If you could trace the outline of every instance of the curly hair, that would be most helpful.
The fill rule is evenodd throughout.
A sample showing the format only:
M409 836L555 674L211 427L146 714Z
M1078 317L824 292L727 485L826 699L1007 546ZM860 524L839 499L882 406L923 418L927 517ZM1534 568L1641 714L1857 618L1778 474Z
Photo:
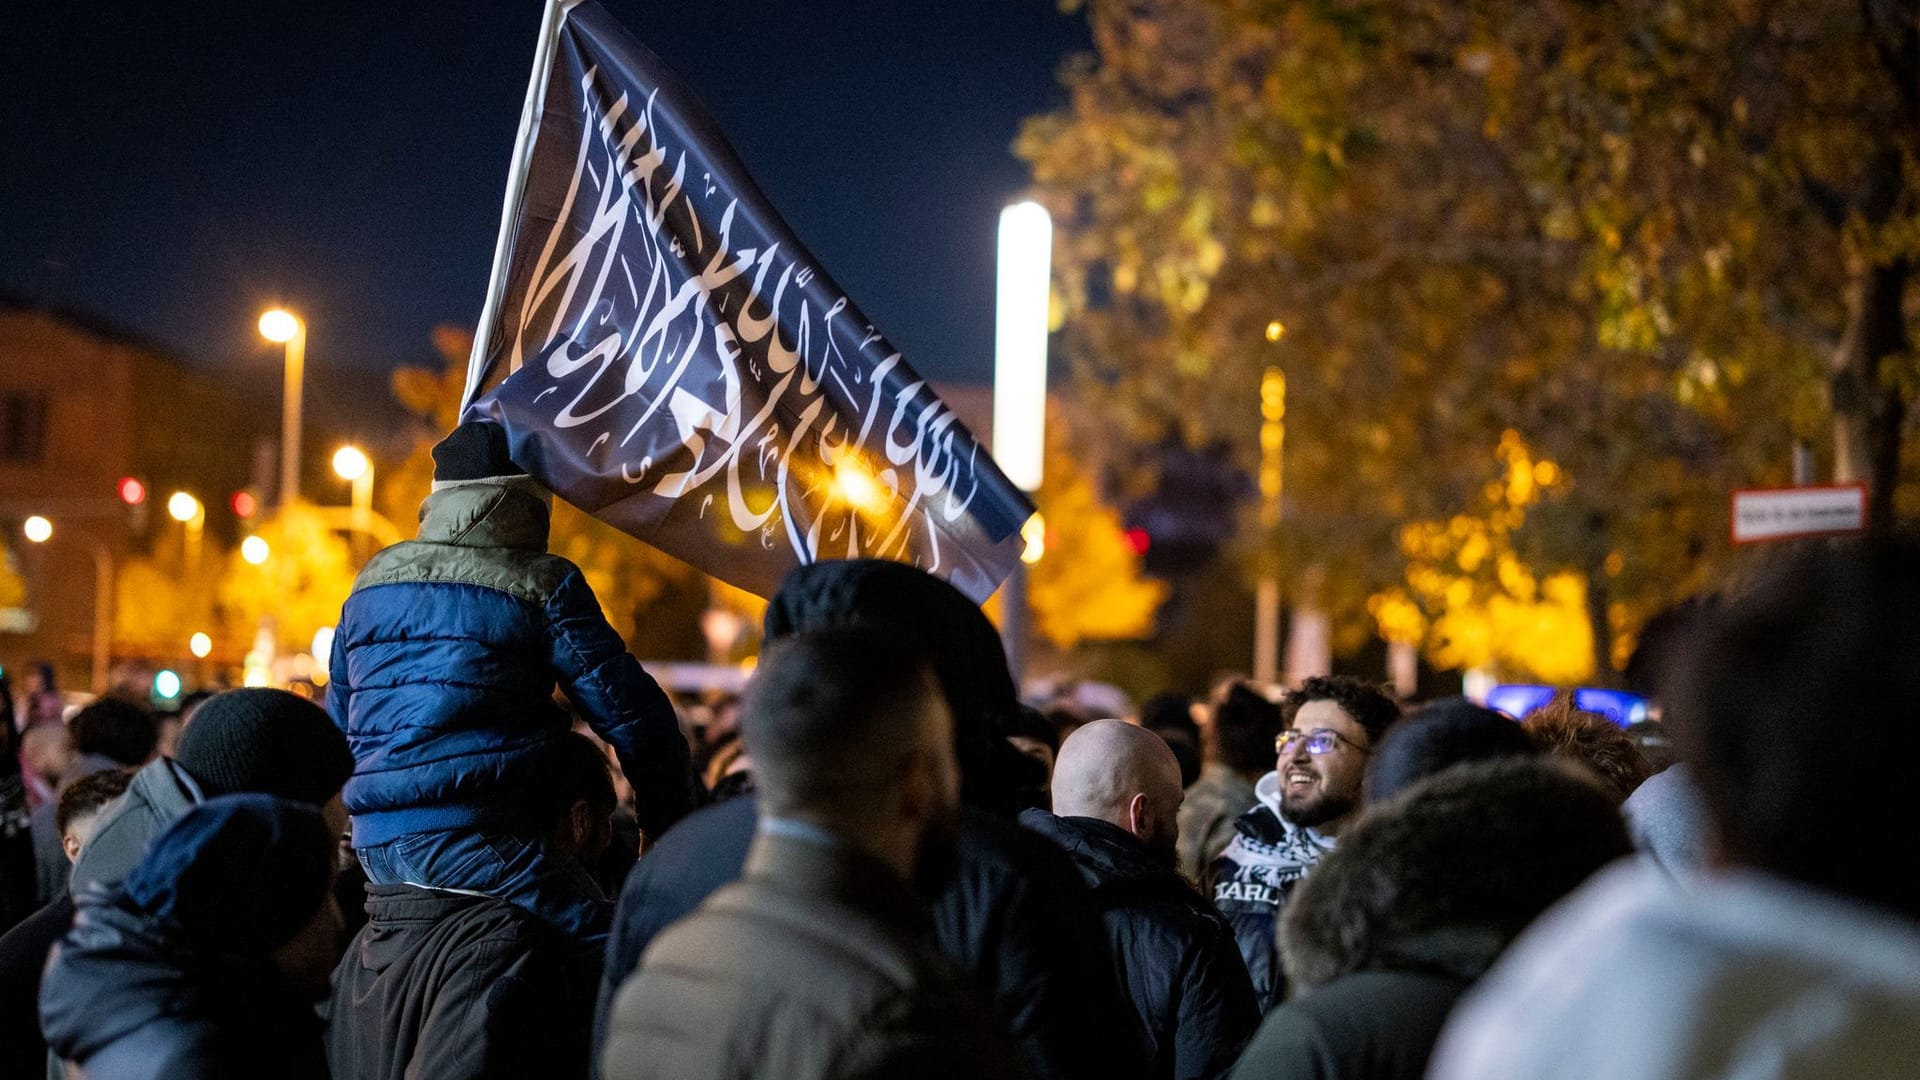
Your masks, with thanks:
M1287 693L1281 704L1283 725L1290 726L1302 706L1317 701L1332 701L1364 728L1372 740L1378 740L1388 727L1401 717L1400 707L1374 684L1351 676L1328 675L1309 677L1298 688Z
M1572 691L1561 691L1548 703L1529 712L1522 722L1522 728L1542 751L1550 755L1573 761L1593 771L1622 802L1651 774L1646 759L1632 738L1605 715L1576 708Z

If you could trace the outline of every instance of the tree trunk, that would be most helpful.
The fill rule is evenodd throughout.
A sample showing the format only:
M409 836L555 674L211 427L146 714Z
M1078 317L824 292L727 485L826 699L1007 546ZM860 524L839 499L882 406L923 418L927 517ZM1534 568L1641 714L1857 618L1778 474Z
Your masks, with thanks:
M1881 376L1882 361L1905 355L1910 346L1903 308L1906 289L1915 267L1905 256L1882 264L1856 253L1858 263L1848 288L1846 329L1832 359L1831 385L1835 446L1834 480L1838 483L1865 483L1868 487L1868 522L1871 532L1891 531L1906 405L1897 387ZM1897 211L1905 168L1898 153L1890 149L1876 156L1859 210L1870 226L1885 223Z
M1835 447L1835 481L1841 483L1867 483L1869 493L1868 510L1869 528L1878 533L1893 526L1894 491L1898 483L1902 433L1906 407L1898 389L1880 376L1882 360L1904 354L1910 346L1902 309L1905 290L1913 268L1906 259L1863 268L1849 287L1847 329L1833 359L1832 388Z
M1613 635L1610 616L1611 598L1610 584L1604 566L1597 565L1587 568L1586 607L1592 638L1593 668L1592 685L1607 687L1616 686L1620 680L1612 658Z

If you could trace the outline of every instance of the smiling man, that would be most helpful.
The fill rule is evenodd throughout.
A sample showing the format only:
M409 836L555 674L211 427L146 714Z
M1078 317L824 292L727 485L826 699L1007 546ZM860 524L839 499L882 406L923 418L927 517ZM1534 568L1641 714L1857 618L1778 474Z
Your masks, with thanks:
M1263 1010L1282 1000L1284 987L1275 951L1275 928L1278 915L1292 889L1333 845L1339 833L1357 817L1362 805L1362 784L1368 759L1378 739L1401 714L1397 705L1372 685L1348 676L1310 677L1281 703L1285 725L1276 743L1276 768L1255 783L1258 804L1235 821L1236 836L1212 867L1212 893L1216 906L1234 925L1236 939Z

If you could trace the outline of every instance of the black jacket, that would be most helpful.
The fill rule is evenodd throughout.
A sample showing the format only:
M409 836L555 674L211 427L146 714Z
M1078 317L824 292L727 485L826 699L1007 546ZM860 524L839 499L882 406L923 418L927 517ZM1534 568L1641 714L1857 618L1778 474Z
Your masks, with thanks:
M932 902L936 947L994 1001L1020 1045L1027 1072L1037 1080L1076 1077L1108 1079L1146 1076L1140 1034L1118 986L1088 898L1071 865L1051 845L1011 823L968 809L962 813L959 865ZM658 930L692 912L711 892L739 877L755 829L752 798L745 795L683 818L638 864L622 890L609 943L596 1029L595 1054L605 1045L608 1005Z
M1113 824L1087 817L1059 817L1041 810L1028 810L1019 821L1063 848L1073 860L1100 911L1119 976L1146 1033L1157 1076L1188 1080L1224 1076L1261 1020L1252 984L1228 921L1177 872L1173 858L1158 858L1138 839Z
M67 931L76 909L71 896L63 892L59 897L0 936L0 1076L34 1076L46 1071L47 1047L40 1029L38 1003L43 971L50 952Z
M406 1080L410 1078L577 1077L586 1075L590 1006L598 975L598 961L523 909L495 899L409 886L367 886L368 922L353 939L335 975L326 1057L336 1080Z
M96 888L79 899L74 925L52 955L41 990L40 1007L47 1044L62 1060L79 1062L89 1080L166 1080L178 1077L230 1080L270 1076L287 1080L323 1080L327 1075L319 1021L313 1003L284 988L268 961L209 955L182 946L165 924L116 905L113 897Z
M1470 980L1440 971L1366 970L1349 974L1269 1012L1233 1073L1233 1080L1419 1080L1426 1075L1429 1058L1443 1026L1456 1001L1470 987Z

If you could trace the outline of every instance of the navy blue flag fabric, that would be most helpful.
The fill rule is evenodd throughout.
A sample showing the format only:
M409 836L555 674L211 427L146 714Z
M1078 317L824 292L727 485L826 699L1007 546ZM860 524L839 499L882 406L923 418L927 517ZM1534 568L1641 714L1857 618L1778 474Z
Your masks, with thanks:
M505 426L516 460L571 504L729 583L768 596L792 566L828 558L883 557L916 564L982 601L1016 565L1030 506L969 432L798 243L687 87L596 3L556 8L560 21L545 57L545 91L523 125L524 180L503 228L488 311L469 371L466 418L490 418Z

